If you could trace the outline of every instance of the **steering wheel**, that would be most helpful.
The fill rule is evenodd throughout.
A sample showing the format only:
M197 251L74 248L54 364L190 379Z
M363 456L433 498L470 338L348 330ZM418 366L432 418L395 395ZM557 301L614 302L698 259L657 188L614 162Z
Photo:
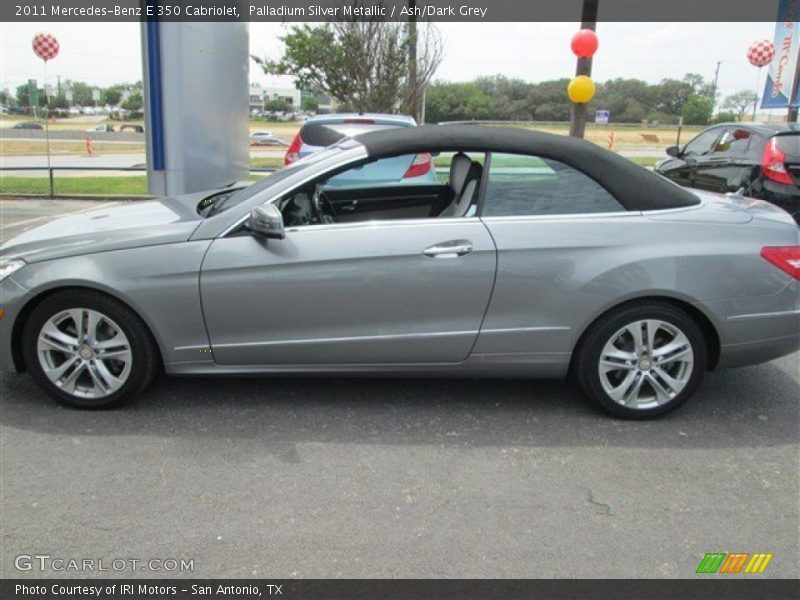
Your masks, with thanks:
M312 198L312 204L315 215L320 223L333 223L337 222L336 218L337 214L335 208L320 186L318 184L315 188ZM323 203L325 206L323 209Z

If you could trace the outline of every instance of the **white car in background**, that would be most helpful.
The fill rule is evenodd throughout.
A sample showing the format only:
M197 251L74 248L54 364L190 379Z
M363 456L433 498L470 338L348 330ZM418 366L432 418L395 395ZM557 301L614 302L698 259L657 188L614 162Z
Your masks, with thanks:
M275 145L286 145L286 143L275 136L272 132L266 131L258 131L260 132L255 132L250 135L250 146Z

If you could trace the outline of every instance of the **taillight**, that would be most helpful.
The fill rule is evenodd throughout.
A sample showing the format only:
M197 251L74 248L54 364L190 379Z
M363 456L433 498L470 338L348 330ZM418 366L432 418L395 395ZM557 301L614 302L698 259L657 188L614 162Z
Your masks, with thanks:
M771 180L779 183L792 185L794 183L784 164L786 158L785 154L778 146L776 138L774 137L766 144L762 159L762 171L765 177Z
M794 278L800 281L800 246L775 246L771 247L764 247L761 251L761 256L768 261Z
M303 141L298 133L294 138L292 142L288 148L285 155L284 162L286 166L294 162L300 158L300 150L303 144Z
M343 124L352 124L371 125L376 123L373 119L361 118L349 118L343 120Z
M402 178L411 178L421 176L428 173L430 171L432 164L432 155L428 153L422 153L415 155L414 159Z

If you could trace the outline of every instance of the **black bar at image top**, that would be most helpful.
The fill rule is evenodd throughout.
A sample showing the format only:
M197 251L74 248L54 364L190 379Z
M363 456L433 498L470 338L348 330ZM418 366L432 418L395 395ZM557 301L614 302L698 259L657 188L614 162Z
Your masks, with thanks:
M4 0L0 5L0 22L99 22L152 20L167 21L269 21L278 22L341 21L355 18L364 20L409 21L409 0ZM780 0L600 0L598 22L774 22ZM412 4L420 21L459 22L580 22L584 0L420 0Z

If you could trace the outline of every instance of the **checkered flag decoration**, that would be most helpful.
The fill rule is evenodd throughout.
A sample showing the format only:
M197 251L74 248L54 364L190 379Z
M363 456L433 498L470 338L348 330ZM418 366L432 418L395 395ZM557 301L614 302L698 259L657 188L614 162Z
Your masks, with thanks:
M51 60L57 56L60 47L58 41L52 34L44 33L40 33L35 35L32 41L32 47L35 54L40 58L45 61Z
M773 43L767 40L761 40L752 44L748 50L747 57L751 65L759 67L759 68L765 66L771 62L775 54L775 49Z

